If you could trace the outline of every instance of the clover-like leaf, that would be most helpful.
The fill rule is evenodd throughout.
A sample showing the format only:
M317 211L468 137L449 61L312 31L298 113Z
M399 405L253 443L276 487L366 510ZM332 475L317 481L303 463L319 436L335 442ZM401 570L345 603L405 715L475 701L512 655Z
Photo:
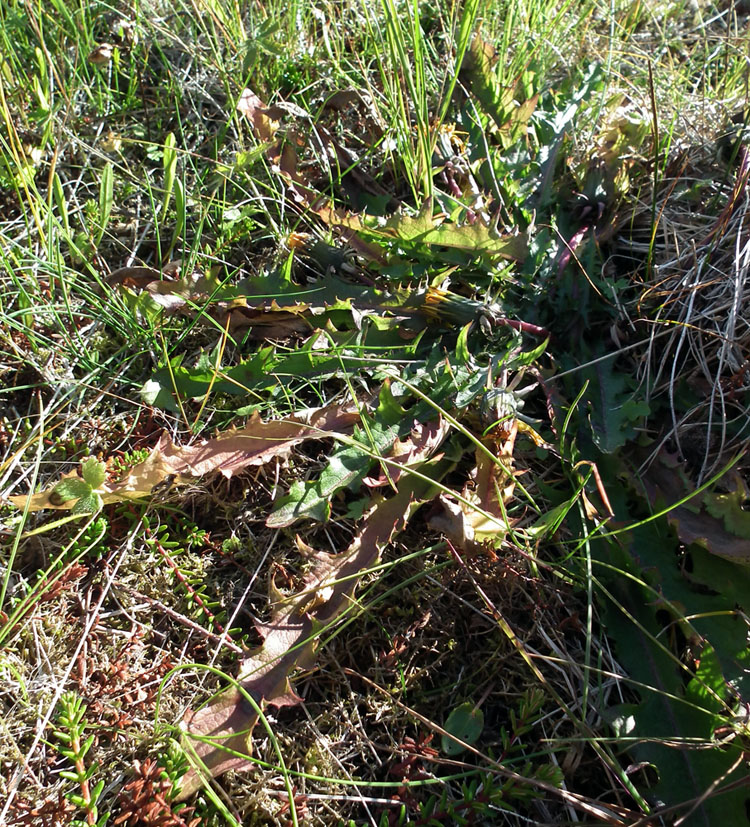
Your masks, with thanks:
M82 462L82 476L86 483L93 489L100 488L104 482L106 474L106 464L92 456Z
M87 495L81 497L71 510L71 514L82 515L97 514L103 506L103 501L101 496L94 491L90 491Z
M70 477L62 479L54 488L53 492L57 500L61 503L84 497L90 494L92 489L88 483L76 477Z

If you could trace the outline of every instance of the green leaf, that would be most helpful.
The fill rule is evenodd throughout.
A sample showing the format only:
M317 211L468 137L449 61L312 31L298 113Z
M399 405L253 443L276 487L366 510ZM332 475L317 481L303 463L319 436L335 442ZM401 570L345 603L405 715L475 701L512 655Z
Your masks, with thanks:
M61 502L65 502L87 496L91 493L91 486L86 482L76 477L70 477L62 480L54 487L53 492L58 497Z
M59 174L56 170L53 177L53 196L58 216L62 226L64 237L70 238L70 229L68 215L69 211L62 184Z
M344 516L349 519L358 520L362 518L367 508L371 506L371 500L367 497L363 497L350 503L348 510Z
M604 616L608 635L616 640L618 661L624 665L632 679L639 682L640 703L622 704L605 711L605 718L619 727L620 735L635 740L630 751L637 760L652 764L658 772L659 782L648 791L668 804L677 804L699 796L718 778L729 771L740 753L740 747L732 745L723 750L690 748L691 744L710 744L714 730L722 719L715 714L716 698L708 695L704 684L700 693L691 684L686 692L679 665L654 639L666 639L663 626L657 622L653 606L647 604L648 594L623 577L613 589L616 605L607 601ZM741 824L745 817L745 791L739 791L704 801L685 825ZM714 673L710 678L713 686L721 686ZM738 777L736 772L723 780L728 782ZM620 606L632 616L627 618ZM642 628L633 623L633 617Z
M526 238L521 235L500 235L491 227L478 220L473 224L458 225L433 215L433 202L428 199L423 205L418 215L414 217L404 214L397 214L390 218L382 228L374 227L368 228L375 236L391 237L410 244L429 245L438 245L478 254L503 257L519 261L525 258L527 251Z
M400 403L393 394L390 379L386 379L381 388L378 399L378 406L376 412L376 418L380 421L388 423L396 423L401 421L406 415L407 411Z
M744 510L747 498L744 487L738 486L727 494L704 494L703 501L708 513L715 517L723 520L725 529L732 534L745 539L750 539L750 513Z
M633 404L631 392L625 373L615 369L615 356L611 358L601 359L581 371L581 376L590 383L586 396L589 406L589 417L594 443L603 453L612 453L623 446L635 433L633 423L649 411L643 404Z
M496 59L494 46L476 33L473 38L465 56L460 75L464 84L482 105L482 111L490 115L499 129L503 147L508 148L522 135L536 105L538 95L533 95L522 102L516 100L523 95L523 90L513 86L504 87L498 81L494 68Z
M443 727L450 735L442 735L442 751L451 757L465 752L465 747L454 738L470 745L474 744L482 733L484 726L484 713L471 702L465 702L453 710L448 717Z
M707 642L698 656L698 666L695 673L695 677L689 682L685 692L686 698L691 699L702 707L718 713L723 708L718 698L723 698L726 693L726 683L720 662L715 649Z
M487 378L486 371L478 370L471 375L470 381L463 382L455 397L455 406L460 409L465 408L475 400L483 395L487 389Z
M679 566L678 542L664 518L639 526L610 543L603 539L593 540L591 547L598 581L601 615L608 636L614 641L617 658L635 683L640 700L601 710L618 735L630 739L629 751L635 760L649 763L657 770L659 781L647 791L670 806L701 797L720 776L727 785L742 775L743 769L729 773L742 750L739 743L710 748L716 728L726 723L732 690L747 699L747 624L736 610L735 597L747 598L750 573L694 545ZM744 824L747 791L740 788L702 801L684 825ZM629 523L627 492L605 474L604 482L620 524ZM727 594L708 591L730 581L735 571L736 591L727 585ZM685 641L693 640L693 650L688 650ZM695 652L696 642L703 644L700 653ZM709 576L716 566L716 580ZM600 471L606 471L606 462L600 464Z
M163 154L164 182L164 192L160 212L162 219L166 214L174 188L177 164L176 139L174 133L169 133L165 138Z
M175 388L181 399L200 399L210 389L215 393L226 393L234 396L266 392L287 385L290 380L325 379L346 371L353 375L380 367L385 356L397 360L409 356L413 345L400 338L398 331L381 331L374 323L361 331L349 331L339 334L331 334L330 346L321 347L321 333L317 329L297 351L282 356L271 347L263 347L239 364L223 369L216 377L209 354L202 354L195 367L185 367L173 360L169 368L165 365L158 368L142 387L140 393L141 399L147 404L175 412L180 410L174 395Z
M59 774L63 778L74 781L79 781L79 776L77 772L66 770L61 770Z
M144 404L154 406L164 410L175 412L179 412L179 407L176 403L173 396L163 383L164 378L168 379L169 375L167 371L157 371L158 378L153 377L145 382L141 388L139 394L141 400Z
M87 496L81 497L71 510L71 514L87 515L97 513L103 506L103 501L101 497L98 493L92 491Z
M100 183L99 200L99 228L96 234L97 245L101 240L108 224L114 202L113 189L114 185L113 168L111 163L107 162L102 171Z
M462 362L469 365L471 361L471 353L468 346L468 336L473 324L471 322L464 325L460 330L456 345L456 357Z
M187 207L187 203L184 185L181 179L178 176L174 181L175 215L175 226L172 233L172 240L170 244L170 250L175 248L186 224Z
M380 391L376 415L367 430L356 428L352 437L366 448L361 448L356 445L341 445L334 452L318 479L307 483L296 481L286 496L278 500L273 511L265 523L270 527L282 527L290 525L303 517L324 522L330 518L330 500L335 493L346 488L354 490L377 460L371 454L385 455L399 436L411 428L411 420L406 418L407 412L397 401L393 395L391 381L385 381Z
M531 536L537 539L548 537L556 532L569 512L575 505L579 498L576 494L575 496L555 506L538 518L528 529Z
M303 518L327 521L330 516L330 500L336 492L345 488L354 489L363 479L376 460L370 453L385 454L399 435L399 428L386 426L380 421L373 421L369 427L369 434L360 428L355 429L354 438L370 450L364 450L356 445L349 445L339 448L331 457L328 464L316 481L307 483L295 482L287 495L280 500L265 523L270 527L286 527Z
M330 505L328 497L321 496L317 482L310 484L296 479L292 484L288 494L277 501L272 512L266 520L266 524L271 528L283 527L291 525L299 519L306 518L325 523L330 517Z
M517 368L534 364L544 353L549 343L549 337L536 347L528 351L523 351L509 360L508 365L509 368Z
M83 461L82 466L82 473L84 481L93 489L100 488L104 482L106 475L106 464L98 460L93 456Z

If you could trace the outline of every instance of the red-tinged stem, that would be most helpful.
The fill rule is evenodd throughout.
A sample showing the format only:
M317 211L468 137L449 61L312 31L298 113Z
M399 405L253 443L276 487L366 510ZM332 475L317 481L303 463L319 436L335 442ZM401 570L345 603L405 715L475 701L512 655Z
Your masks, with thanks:
M204 612L209 622L213 624L220 634L225 635L226 631L221 624L217 621L216 617L206 604L202 600L200 595L189 583L180 570L178 566L150 529L145 530L155 544L157 549L170 567L178 580L195 602Z
M507 326L519 331L540 337L546 338L550 336L549 332L546 328L523 321L510 319L506 317L502 317L497 319L496 320L497 324Z
M76 770L79 776L79 783L82 797L86 811L86 822L91 825L95 824L94 812L91 808L91 796L89 782L85 777L86 769L83 759L79 757L74 760ZM73 752L78 756L81 750L80 738L73 732L71 740L71 747Z

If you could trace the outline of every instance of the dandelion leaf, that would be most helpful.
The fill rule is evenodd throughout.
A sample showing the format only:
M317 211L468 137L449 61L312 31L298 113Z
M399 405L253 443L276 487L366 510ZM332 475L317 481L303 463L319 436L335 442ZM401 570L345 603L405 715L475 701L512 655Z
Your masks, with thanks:
M600 359L582 371L583 378L589 382L586 398L589 410L589 421L594 442L600 451L609 454L620 448L635 434L634 422L649 412L648 408L641 404L634 404L625 374L614 369L614 357L606 359Z
M148 497L153 488L169 476L174 476L176 482L185 482L217 472L228 478L250 467L261 466L275 458L288 456L296 445L308 440L349 433L359 418L358 408L351 406L330 406L299 413L285 419L264 422L256 415L242 428L227 431L213 438L185 446L175 445L170 436L165 433L146 459L132 468L120 483L103 483L99 490L103 504ZM29 501L29 510L34 511L49 508L68 509L73 501L62 502L54 495L55 485L51 490L27 496L9 497L11 503L23 509ZM69 488L71 484L69 475L64 483Z
M338 555L316 551L299 543L300 551L307 559L309 568L299 592L286 596L274 587L271 620L257 626L264 643L242 661L237 686L227 690L207 706L187 715L184 722L185 738L189 751L194 752L210 774L216 776L231 768L240 769L252 766L249 757L249 737L257 720L257 711L242 694L248 695L258 704L289 704L296 700L288 678L294 669L309 669L313 664L319 643L318 633L354 604L354 593L360 574L370 570L377 561L381 551L395 533L403 528L416 508L434 496L437 490L430 481L406 475L394 495L387 498L377 497L361 522L360 529L349 547ZM434 455L448 433L448 426L441 421L419 426L413 440L412 464L420 464L423 474L437 480L453 466L452 462L434 460ZM186 798L200 787L204 780L194 769L183 778L180 796ZM227 753L226 744L241 756Z
M386 453L397 439L398 429L374 420L367 429L355 428L353 438L361 443L362 447L350 444L339 448L335 451L318 479L308 483L294 482L288 495L278 500L266 523L269 527L283 527L291 525L299 519L306 518L326 521L330 515L330 501L337 491L354 487L364 479L368 471L377 460L375 455Z
M742 509L746 498L744 482L737 477L726 476L722 482L731 489L725 493L704 491L689 499L695 488L676 456L662 449L640 479L642 488L654 508L663 508L673 503L680 503L668 512L668 520L675 529L679 538L685 545L698 544L713 554L735 563L750 564L750 516Z
M433 215L433 202L427 199L416 217L400 213L390 217L382 228L375 230L375 234L411 244L436 245L462 250L470 253L501 257L520 261L527 255L526 237L519 235L499 234L494 228L477 219L473 224L467 223L459 225L445 219L442 215Z
M482 110L488 114L496 124L504 146L509 147L520 137L536 107L539 95L533 95L521 102L516 99L520 92L517 86L504 86L499 83L494 70L496 59L495 48L477 33L473 37L463 61L460 73L463 83L482 105Z
M696 546L691 573L679 566L676 540L665 519L646 522L619 536L617 544L598 538L591 545L601 583L601 618L608 636L614 641L616 656L633 682L640 701L620 704L601 711L619 737L630 740L628 750L635 760L653 765L659 781L642 792L669 805L684 805L683 815L690 809L689 801L701 798L718 780L727 784L742 777L743 769L734 767L743 747L734 740L721 749L712 746L716 731L731 721L736 704L748 699L746 680L748 627L732 596L711 592L705 583L707 553ZM684 823L692 826L743 822L748 791L741 788L701 801ZM629 516L625 492L613 486L609 488L617 518L624 523L637 522ZM713 561L729 568L730 564L713 557Z
M726 782L736 781L744 775L744 767L732 769L741 753L740 744L731 744L723 749L700 747L711 743L714 731L724 720L716 711L718 705L715 694L706 689L724 688L725 682L716 660L708 656L702 672L685 685L685 674L680 671L679 661L657 642L665 639L664 628L656 619L654 608L648 605L650 596L624 578L610 590L615 601L607 601L604 618L607 634L616 641L617 658L627 669L629 677L638 683L639 703L622 704L606 710L605 715L617 736L631 741L630 753L637 761L652 764L658 775L658 783L644 792L670 805L677 805L701 797L719 778ZM750 796L747 789L740 789L703 801L684 823L693 827L744 823L746 801Z

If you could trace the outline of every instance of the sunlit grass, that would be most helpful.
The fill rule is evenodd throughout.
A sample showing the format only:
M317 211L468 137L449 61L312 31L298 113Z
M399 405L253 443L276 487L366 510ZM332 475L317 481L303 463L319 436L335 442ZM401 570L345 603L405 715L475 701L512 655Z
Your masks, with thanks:
M621 496L622 464L671 417L650 372L640 387L634 373L661 353L641 325L639 299L666 258L679 263L690 243L671 204L719 215L734 184L730 167L702 201L701 178L716 168L697 160L676 184L672 164L680 152L710 147L746 100L746 34L736 8L684 2L378 2L241 4L226 2L34 4L11 1L0 10L0 491L3 497L47 489L89 455L137 468L165 430L181 446L258 417L276 419L313 407L355 402L362 417L357 436L327 435L238 479L217 475L155 489L149 502L120 504L80 524L1 505L0 675L7 711L2 751L9 770L0 821L20 817L19 804L79 807L80 781L46 772L61 761L50 727L70 690L87 700L82 736L98 735L84 763L96 781L111 776L97 803L99 813L121 813L134 755L171 763L166 745L187 710L199 706L237 673L243 649L256 647L275 603L294 598L311 564L299 549L340 552L353 542L372 508L406 478L434 484L429 501L370 568L346 576L361 587L340 617L313 630L316 658L292 682L304 701L295 713L266 706L252 740L254 769L220 779L192 803L200 823L301 823L412 824L433 814L445 824L469 813L479 823L519 823L538 816L533 797L557 819L576 810L599 819L609 795L621 802L604 813L617 824L650 812L654 798L687 800L631 771L627 721L653 695L699 718L701 736L659 731L656 741L707 745L733 718L738 698L725 690L735 642L723 621L737 610L693 596L676 568L703 559L664 534L645 489ZM389 214L414 215L430 200L443 221L521 230L531 252L522 264L370 234L366 243L324 216L323 200L374 227ZM245 279L288 279L302 291L334 277L365 291L372 306L291 312L294 291L269 291L265 311L274 323L284 310L308 326L265 339L224 308L222 291ZM309 492L341 457L365 469L329 496L329 520L272 528L266 521L296 484ZM475 314L462 330L408 306L398 318L395 298L429 287L449 293L467 314L485 301L508 319L553 331L548 344ZM468 90L464 64L475 34L483 39L510 114L532 100L527 117L505 132ZM487 724L480 740L456 761L439 751L448 713L467 700L481 707ZM440 456L415 466L381 448L387 435L408 446L414 424L440 419L451 426ZM174 277L216 279L216 292L164 313L148 296ZM682 677L662 686L624 651L627 630ZM264 385L234 379L235 371L267 347L281 366ZM269 140L236 106L249 87L280 125ZM511 387L530 385L528 409L483 410L488 389ZM499 528L497 542L480 550L456 529L470 513ZM588 210L602 212L610 235L578 247L574 236ZM501 455L506 422L525 415L539 442L520 432L514 454ZM334 266L289 240L299 236L344 252ZM147 384L166 375L171 406L152 406ZM618 452L604 454L600 419L620 426ZM529 686L543 699L522 727L516 717ZM282 363L308 348L312 369L297 376ZM704 358L726 394L723 352ZM730 421L721 446L742 448L744 431ZM634 375L625 388L600 389L618 370ZM689 403L690 386L670 389L672 410ZM726 464L719 452L704 463L710 475ZM652 319L672 323L667 298ZM663 568L657 584L638 563ZM729 771L728 752L718 755L717 772ZM109 277L129 267L133 283ZM607 493L618 524L607 523ZM484 467L496 486L481 486Z

